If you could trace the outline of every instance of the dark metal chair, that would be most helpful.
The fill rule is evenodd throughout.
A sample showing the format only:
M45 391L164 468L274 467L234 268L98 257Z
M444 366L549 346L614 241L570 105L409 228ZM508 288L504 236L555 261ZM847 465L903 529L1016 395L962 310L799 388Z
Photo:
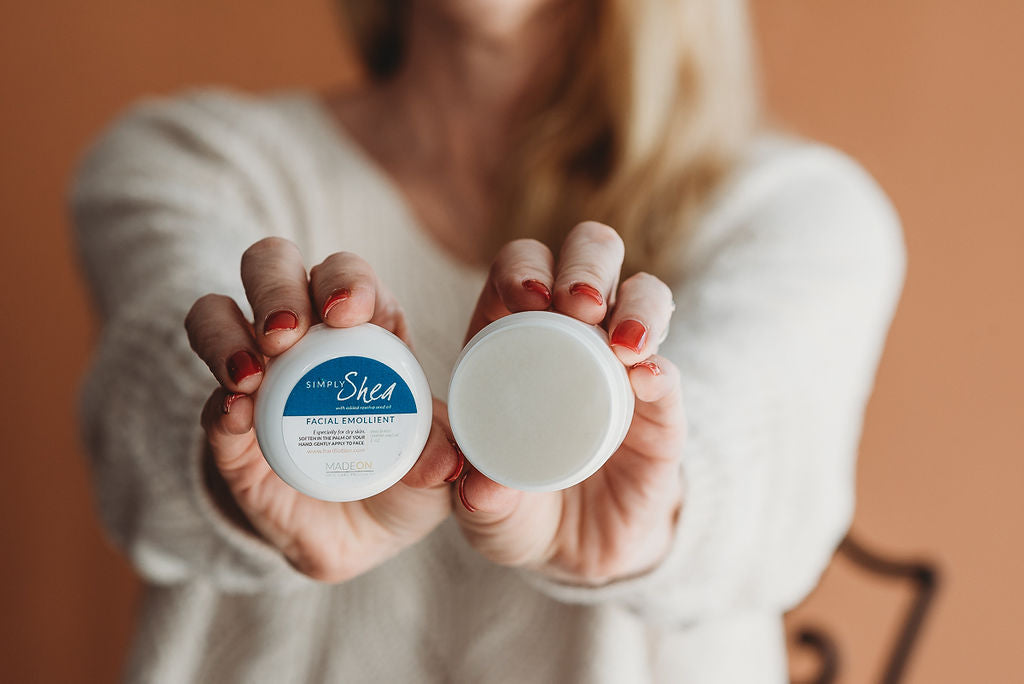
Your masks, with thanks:
M880 679L880 684L898 684L901 680L908 661L939 586L939 572L934 564L925 560L903 561L890 559L869 550L848 534L839 547L836 554L844 556L861 569L874 574L909 581L915 596L903 620L902 626L889 652L887 663ZM839 649L833 640L821 629L812 627L803 627L796 634L797 643L816 652L820 662L818 673L808 684L832 684L836 679L842 663Z

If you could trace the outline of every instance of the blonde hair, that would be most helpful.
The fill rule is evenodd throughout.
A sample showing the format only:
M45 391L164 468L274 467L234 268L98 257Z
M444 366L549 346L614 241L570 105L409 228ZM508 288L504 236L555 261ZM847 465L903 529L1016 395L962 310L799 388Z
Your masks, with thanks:
M495 245L516 237L534 237L556 247L570 228L584 218L611 224L626 242L626 271L648 270L663 275L672 274L678 264L678 246L685 241L701 209L748 142L758 115L746 0L603 0L591 4L568 54L567 67L523 123L513 158L508 159L505 200L495 232ZM384 79L400 67L408 0L342 0L358 49L371 76Z

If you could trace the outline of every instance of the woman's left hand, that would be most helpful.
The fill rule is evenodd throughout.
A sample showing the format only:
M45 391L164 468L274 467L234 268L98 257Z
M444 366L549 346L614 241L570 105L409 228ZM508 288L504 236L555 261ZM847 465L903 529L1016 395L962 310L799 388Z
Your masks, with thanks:
M671 362L655 354L668 325L673 306L670 288L650 274L640 273L618 284L625 247L617 232L599 223L585 222L575 227L565 239L557 263L549 249L535 240L518 240L507 244L497 255L471 321L469 337L490 322L514 312L549 309L595 325L606 324L612 349L627 369L636 400L633 422L624 442L599 471L580 484L559 492L527 493L501 486L469 467L456 484L453 504L458 522L470 543L489 559L500 564L531 568L562 581L594 586L643 572L655 566L667 552L681 505L680 461L686 430L678 370Z

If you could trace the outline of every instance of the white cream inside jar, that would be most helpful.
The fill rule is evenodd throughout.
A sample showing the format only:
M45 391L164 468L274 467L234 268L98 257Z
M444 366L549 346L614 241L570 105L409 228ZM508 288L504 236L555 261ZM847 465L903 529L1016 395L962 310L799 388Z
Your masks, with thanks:
M506 316L485 327L465 346L452 372L448 400L449 418L453 436L471 464L484 475L501 484L524 491L554 491L573 486L596 472L619 447L631 424L635 401L625 368L608 345L604 330L554 312L524 312Z
M255 397L254 423L260 447L269 465L286 483L304 494L327 501L352 501L367 498L387 489L401 479L416 462L427 440L432 420L432 397L425 375L411 351L397 336L371 323L341 330L320 324L313 326L299 342L269 363L260 388Z

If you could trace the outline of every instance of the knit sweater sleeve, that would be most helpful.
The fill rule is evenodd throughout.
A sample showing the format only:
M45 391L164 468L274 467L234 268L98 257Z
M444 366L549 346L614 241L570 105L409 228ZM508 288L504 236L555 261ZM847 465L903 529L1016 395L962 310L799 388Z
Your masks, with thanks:
M669 555L647 574L596 588L572 587L530 574L527 581L564 602L616 602L657 623L684 624L718 615L755 611L781 612L795 605L811 590L848 527L853 510L855 461L864 409L904 277L905 254L897 216L876 184L853 161L824 147L804 145L753 168L730 194L707 234L696 240L684 279L673 287L677 306L662 354L680 366L689 430L681 462L684 502Z
M223 516L204 485L202 457L204 440L199 421L201 408L217 382L189 347L182 321L196 298L210 292L229 294L247 311L238 276L239 257L248 245L269 233L288 235L293 225L273 169L253 147L259 135L240 130L254 124L240 100L213 92L141 104L112 126L86 156L73 185L71 203L78 250L102 320L100 339L80 398L83 430L102 519L110 534L146 579L156 583L176 583L200 576L227 590L255 590L297 582L295 574L276 552Z

